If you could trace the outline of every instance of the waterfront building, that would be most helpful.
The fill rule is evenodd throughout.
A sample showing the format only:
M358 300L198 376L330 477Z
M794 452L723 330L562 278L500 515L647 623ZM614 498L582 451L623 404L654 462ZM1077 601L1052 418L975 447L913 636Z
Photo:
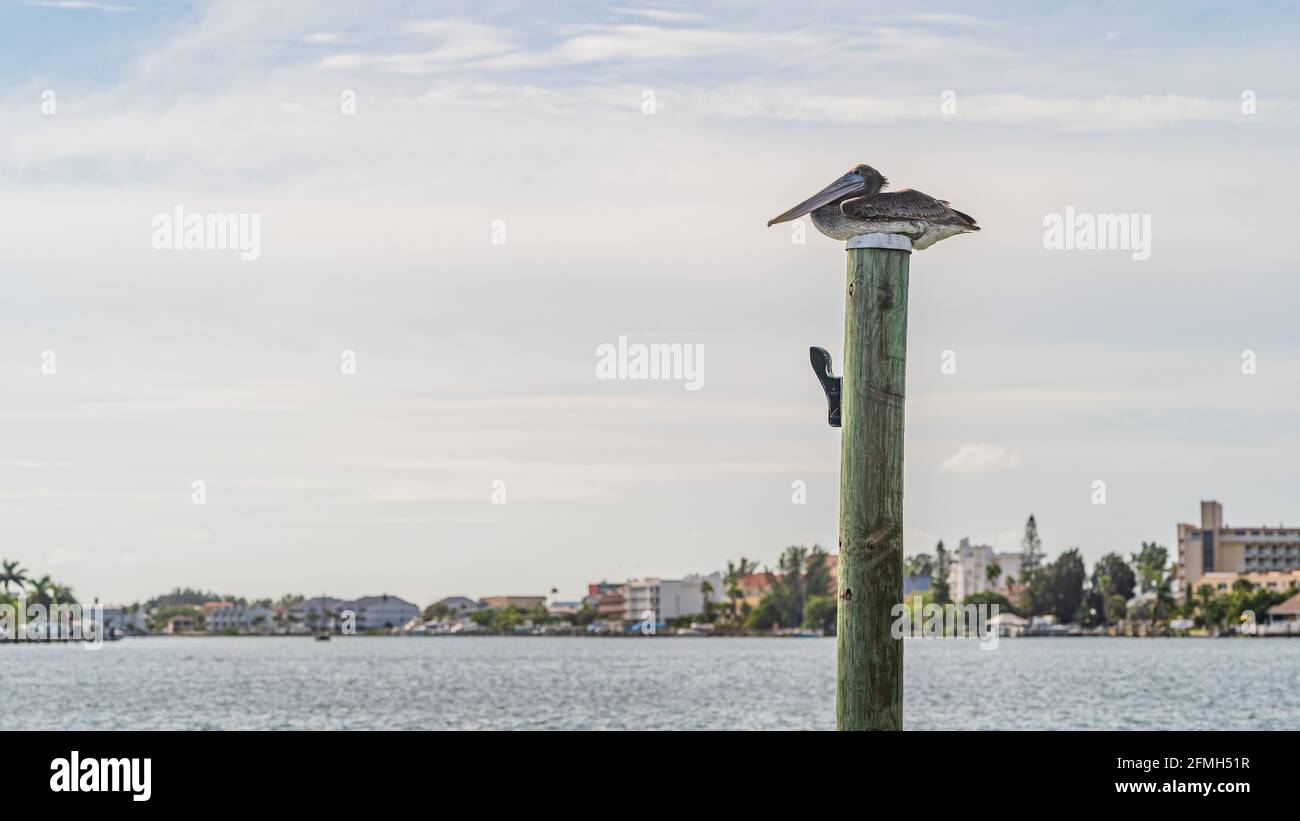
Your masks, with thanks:
M949 573L950 596L954 602L961 602L968 596L979 593L990 592L1007 593L1007 578L1019 578L1021 554L1017 552L996 552L988 545L971 545L969 538L963 538L954 554ZM995 563L999 566L999 574L991 584L988 577L988 568Z
M1266 611L1267 618L1270 625L1289 625L1293 630L1300 629L1300 592L1297 592L1288 599Z
M546 605L547 596L536 596L498 595L485 597L480 600L482 606L492 609L505 610L512 606L518 611L531 611Z
M266 633L276 632L280 620L281 612L275 609L259 606L251 606L240 610L239 619L241 628L249 632Z
M202 607L205 619L205 627L208 632L219 633L233 630L249 633L270 633L276 629L276 612L272 609L258 606L246 607L227 601L205 603Z
M625 585L621 583L614 583L603 580L599 582L587 585L587 594L582 600L581 604L599 612L602 600L606 602L607 612L612 613L611 607L612 597L617 597L619 604L618 611L614 618L622 619L622 604L624 600Z
M992 588L995 592L1006 593L1009 597L1015 584L1012 580L1018 583L1020 579L1022 554L1017 551L1004 551L995 553L995 559L999 567L1000 572Z
M440 606L450 614L454 615L473 611L478 609L480 605L476 600L463 596L450 596L442 599L435 603L434 607Z
M1224 522L1223 507L1218 501L1200 502L1201 524L1177 523L1178 549L1176 575L1181 591L1195 591L1203 582L1203 577L1213 576L1211 582L1216 586L1223 583L1221 573L1262 579L1265 586L1283 589L1290 580L1300 580L1300 528L1268 525L1230 526Z
M172 617L168 622L166 626L166 634L173 635L194 632L195 623L192 617L184 615L178 615Z
M204 623L208 632L220 632L233 625L233 614L235 610L235 603L228 601L218 601L214 602L205 602L201 607L204 617Z
M622 592L613 592L600 595L593 607L598 618L606 621L617 620L622 620L625 612L626 598Z
M356 627L359 632L377 629L387 629L400 627L420 615L420 609L414 604L395 596L384 594L379 596L364 597L348 603L343 609L353 611L356 615Z
M663 621L688 615L703 614L705 597L711 602L719 605L725 597L725 588L720 574L716 572L706 577L696 574L686 576L679 580L664 579L656 577L627 581L623 618L627 621L639 621L643 618L641 614L648 610L654 612L657 620ZM706 593L703 587L706 581L711 589Z
M347 600L326 596L321 596L308 599L290 606L288 610L288 617L291 622L299 624L308 629L314 629L326 627L332 620L336 622L342 617L338 614L346 608Z
M326 627L332 623L336 627L341 627L346 613L351 612L355 620L355 627L358 632L400 627L419 615L420 611L416 605L394 596L385 594L377 596L368 596L353 600L347 600L324 596L309 599L289 607L289 619L312 629Z
M1193 594L1202 586L1208 585L1217 593L1230 591L1238 580L1245 580L1255 587L1260 587L1275 591L1285 591L1292 587L1300 588L1300 569L1290 571L1267 571L1263 572L1253 571L1237 573L1229 572L1212 572L1201 575L1190 590Z
M740 578L736 585L741 594L741 610L745 611L746 605L751 612L759 606L763 598L771 590L771 583L766 572L747 574Z

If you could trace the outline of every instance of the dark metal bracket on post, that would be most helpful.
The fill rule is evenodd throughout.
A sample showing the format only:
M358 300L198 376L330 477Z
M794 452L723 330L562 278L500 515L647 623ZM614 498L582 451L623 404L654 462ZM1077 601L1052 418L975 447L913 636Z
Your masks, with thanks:
M842 378L831 375L832 362L829 352L820 347L810 347L810 358L813 369L825 393L828 404L828 422L830 426L837 428L841 426L841 394Z

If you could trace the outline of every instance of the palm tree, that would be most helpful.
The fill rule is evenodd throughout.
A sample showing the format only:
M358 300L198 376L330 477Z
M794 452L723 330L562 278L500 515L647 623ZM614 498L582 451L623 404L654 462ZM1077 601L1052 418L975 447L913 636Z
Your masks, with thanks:
M1002 571L1000 565L996 562L992 562L986 566L986 576L990 589L994 589L998 578L1001 574Z
M712 615L713 603L711 597L714 592L712 584L709 581L703 580L700 587L703 601L702 605L704 622L713 622Z
M63 604L78 604L72 588L58 583L53 583L49 589L54 605Z
M28 581L27 570L20 567L18 561L2 560L0 564L0 581L7 596L10 592L10 585L16 585L21 592Z
M53 601L49 591L55 584L51 576L47 574L38 579L29 579L28 583L32 592L34 593L34 602L47 608Z
M18 587L19 595L14 601L15 609L25 612L25 595L24 586L28 581L26 569L20 567L18 561L4 560L0 562L0 583L3 587L4 593L7 598L11 598L10 593L10 588L12 584Z

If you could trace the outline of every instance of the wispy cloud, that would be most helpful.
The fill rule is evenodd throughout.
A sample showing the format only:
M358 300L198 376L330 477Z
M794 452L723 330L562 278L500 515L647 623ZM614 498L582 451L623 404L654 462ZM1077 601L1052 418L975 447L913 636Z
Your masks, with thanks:
M138 11L138 7L98 2L91 0L27 0L26 5L40 7L74 10L87 10L114 13Z
M1001 45L932 31L886 26L833 27L807 26L785 29L766 29L713 25L663 25L653 22L592 23L564 26L554 42L528 45L518 32L501 26L479 23L457 17L411 21L402 28L408 34L434 40L434 48L343 53L322 59L320 69L374 68L395 73L428 74L454 67L497 71L586 65L596 63L628 66L659 62L679 73L691 64L710 59L734 57L750 65L797 66L825 71L843 57L858 63L877 63L901 60L910 62L937 57L978 56L990 59L1006 52ZM818 54L820 60L808 62L809 54Z
M989 473L1013 470L1021 466L1022 459L1019 453L1000 446L981 444L965 444L955 453L943 461L939 466L940 472L964 474Z
M609 10L618 15L632 16L664 23L683 23L698 22L706 20L708 16L698 13L669 9L645 7L614 7Z
M957 79L934 67L973 58L1004 66L1003 76L1015 76L1013 67L1036 58L981 31L985 21L968 14L920 14L905 19L925 26L804 26L778 30L729 25L706 25L682 17L670 25L646 13L636 22L596 23L564 26L552 41L524 37L520 30L453 17L411 21L402 26L417 47L344 52L320 58L316 65L321 71L372 70L384 73L440 77L436 91L426 89L421 99L456 105L494 105L586 115L633 111L629 103L644 86L644 69L635 72L640 82L618 82L631 66L658 64L656 92L677 117L874 125L927 122L953 127L1007 125L1089 132L1144 130L1194 123L1244 123L1239 97L1142 92L1126 82L1128 93L1078 94L1037 94L1016 89L996 90L969 73ZM518 70L555 70L598 64L614 71L592 82L573 77L545 86L531 76L522 84L487 79ZM1295 119L1299 109L1293 99L1270 98L1259 119ZM862 72L868 65L875 80L861 93L842 82L849 65ZM942 107L941 94L960 79L973 89L959 92L955 109ZM706 84L694 79L689 68L719 60L734 61L715 65Z
M431 42L432 46L400 51L347 52L329 56L319 61L319 67L326 70L371 68L391 73L420 75L434 73L452 67L468 68L493 64L491 58L509 58L521 61L526 53L518 43L513 32L498 26L456 18L410 20L401 27L404 32L415 37L418 42Z
M908 15L907 20L918 23L957 26L976 26L987 25L986 21L972 15L957 13L930 13L922 12Z

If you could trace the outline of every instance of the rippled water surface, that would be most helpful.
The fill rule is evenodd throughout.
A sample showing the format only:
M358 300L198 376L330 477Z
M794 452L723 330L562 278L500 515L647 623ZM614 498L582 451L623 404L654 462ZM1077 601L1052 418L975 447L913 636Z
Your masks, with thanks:
M90 652L76 645L0 645L1 728L266 729L831 729L834 722L833 639L706 638L342 638L323 643L301 638L129 638ZM907 641L904 722L909 729L1092 729L1111 728L1300 729L1300 639L1148 639L1088 638L1004 640L991 652L972 640Z

